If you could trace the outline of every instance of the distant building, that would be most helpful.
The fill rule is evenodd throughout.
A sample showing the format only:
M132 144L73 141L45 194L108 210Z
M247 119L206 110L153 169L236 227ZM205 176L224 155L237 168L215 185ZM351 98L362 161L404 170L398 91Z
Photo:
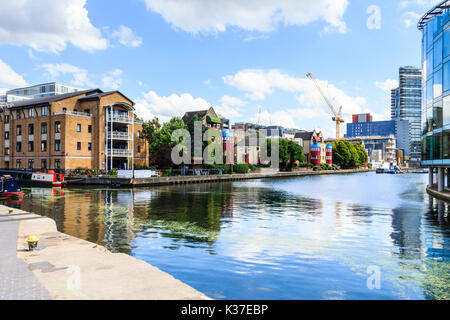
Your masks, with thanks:
M386 136L377 136L355 137L347 137L343 139L353 143L360 143L366 151L369 157L369 162L378 164L383 162L390 163L396 163L397 156L396 147L396 140L394 135L390 135Z
M401 119L382 121L372 121L372 116L369 114L352 115L353 123L347 123L347 132L345 136L347 138L352 138L372 136L385 136L394 135L396 139L396 144L397 148L402 150L403 154L407 156L409 155L409 120L399 120Z
M302 146L306 161L316 165L327 163L332 164L332 158L330 158L330 154L327 155L327 145L324 141L323 135L321 131L318 132L315 130L311 131L301 131L296 133L293 140ZM329 146L328 148L328 153L332 152Z
M404 149L404 155L409 156L412 162L419 162L421 158L421 110L422 88L422 70L416 67L411 66L399 67L399 87L391 90L391 119L397 121L401 120L405 121L409 121L409 130L407 138L409 141L409 147ZM402 141L406 138L401 131L396 138Z
M235 123L232 127L233 131L234 141L235 163L247 163L255 165L259 163L259 148L257 136L257 132L261 129L266 129L266 127L257 124L249 123Z
M5 95L0 96L0 102L6 102L23 101L23 100L40 98L81 91L86 89L80 88L63 84L56 82L50 82L27 87L13 89L6 91Z
M373 118L370 113L366 113L364 114L353 114L352 117L352 122L354 123L371 122L373 121Z

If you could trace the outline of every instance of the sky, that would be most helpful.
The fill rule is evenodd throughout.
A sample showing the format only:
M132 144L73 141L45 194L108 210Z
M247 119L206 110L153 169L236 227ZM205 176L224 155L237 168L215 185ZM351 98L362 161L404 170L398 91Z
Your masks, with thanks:
M187 111L206 109L210 106L233 123L245 121L310 130L321 129L326 137L335 137L335 127L330 110L306 74L312 72L336 109L342 106L345 121L351 120L351 114L371 112L376 120L390 120L390 90L398 85L398 67L408 65L421 67L421 34L416 26L421 16L440 1L426 0L245 0L24 0L18 1L0 0L0 93L8 89L52 81L56 81L84 88L99 88L105 91L118 90L134 101L137 115L147 120L156 116L163 122L174 116L181 116Z

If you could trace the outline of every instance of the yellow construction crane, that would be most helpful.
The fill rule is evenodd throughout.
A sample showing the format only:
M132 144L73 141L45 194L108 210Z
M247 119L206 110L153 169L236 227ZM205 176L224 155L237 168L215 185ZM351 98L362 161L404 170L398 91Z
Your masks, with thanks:
M317 81L317 80L312 73L308 73L307 76L308 77L312 80L319 91L323 98L330 108L334 115L335 116L331 119L336 122L336 141L339 141L340 137L340 124L345 122L342 117L342 106L340 106L339 111L340 112L337 112L322 90Z

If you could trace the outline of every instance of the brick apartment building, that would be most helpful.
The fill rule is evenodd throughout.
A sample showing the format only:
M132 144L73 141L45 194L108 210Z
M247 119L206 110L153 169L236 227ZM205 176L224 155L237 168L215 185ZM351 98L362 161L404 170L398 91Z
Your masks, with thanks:
M9 169L75 169L79 167L107 170L112 168L121 169L130 169L137 165L148 165L148 145L142 134L142 123L136 120L132 101L118 91L104 92L99 89L89 89L70 93L12 102L0 109L0 168Z

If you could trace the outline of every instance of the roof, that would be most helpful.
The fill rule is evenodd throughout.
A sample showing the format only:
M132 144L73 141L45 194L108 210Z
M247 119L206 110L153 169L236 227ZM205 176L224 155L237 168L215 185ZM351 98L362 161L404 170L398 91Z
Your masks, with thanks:
M70 93L62 94L51 96L44 97L33 99L29 99L21 101L17 101L11 102L12 107L10 108L12 109L29 106L45 104L49 104L53 102L73 97L80 95L86 94L86 95L94 93L99 93L103 92L99 89L87 89L89 90L84 90Z
M124 95L124 94L117 90L114 91L103 92L99 92L94 94L87 95L78 99L80 101L96 100L101 98L101 97L117 93L121 95L131 102L132 102L132 105L136 104L130 99Z
M182 119L186 124L196 115L201 118L202 118L207 114L208 110L202 110L200 111L196 111L186 112L182 118Z
M311 140L313 135L315 132L316 131L307 132L309 131L304 131L302 132L297 132L295 135L294 139L296 139L300 138L304 140Z
M445 9L449 9L450 7L450 0L445 0L440 3L427 12L419 21L417 26L419 30L423 30L423 29L428 22L432 20L435 16L440 15L444 12Z

